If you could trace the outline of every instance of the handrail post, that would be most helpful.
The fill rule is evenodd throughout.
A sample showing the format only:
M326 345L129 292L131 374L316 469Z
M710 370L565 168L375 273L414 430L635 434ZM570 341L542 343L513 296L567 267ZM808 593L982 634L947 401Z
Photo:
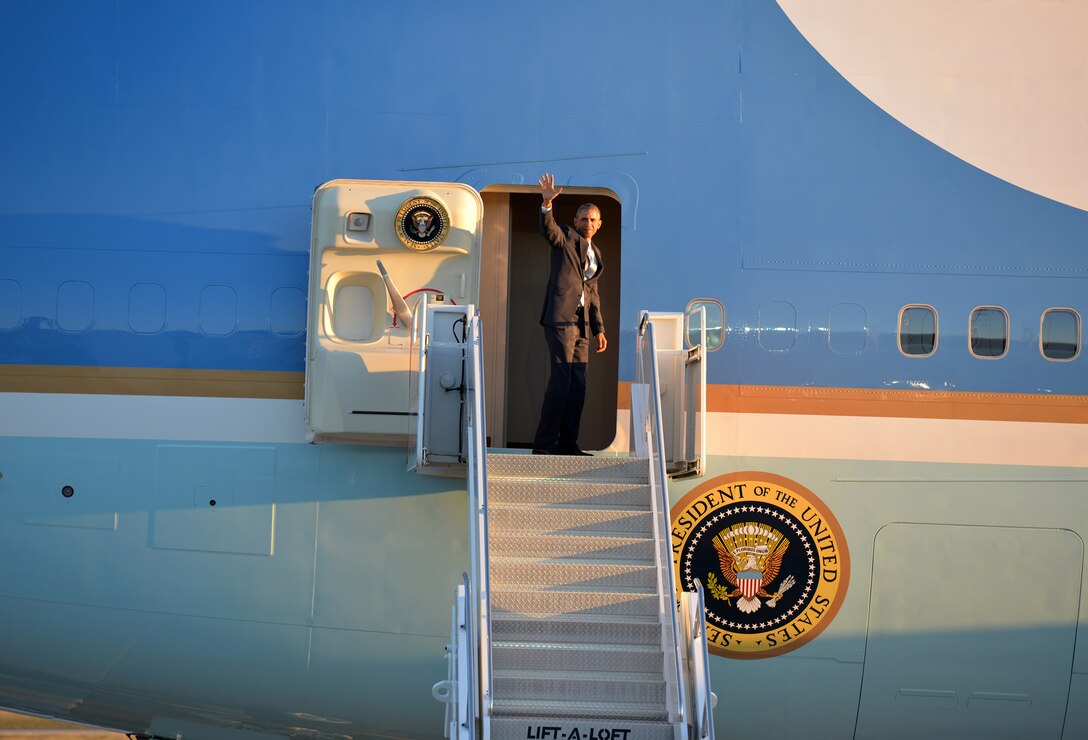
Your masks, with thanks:
M476 717L486 723L491 711L493 696L490 666L491 662L490 634L491 616L488 606L490 602L488 541L486 432L484 410L485 390L482 363L482 327L478 315L474 314L466 319L469 323L468 346L465 351L470 353L472 371L470 392L471 402L467 432L469 452L469 510L473 577L477 587L474 591L473 608L477 639L474 644L474 661L480 672L474 680L475 711Z
M699 725L698 740L713 740L714 736L713 702L714 696L711 690L711 681L706 644L707 639L705 623L705 591L699 579L695 578L694 582L697 596L697 610L694 617L695 640L693 644L693 657L699 665L692 667L693 678L702 683L703 692L696 692L702 700L703 704L695 719Z
M466 606L465 623L466 641L469 648L468 663L468 681L472 687L468 693L470 701L465 720L466 737L472 740L476 737L476 708L478 704L478 690L476 649L475 630L473 624L473 607L474 591L470 578L467 573L462 573L463 581L466 596L465 600Z
M699 308L700 316L700 342L699 349L700 355L699 382L699 397L698 410L691 413L698 413L698 431L697 474L702 476L706 467L707 445L707 403L706 399L707 385L707 332L706 309L702 304Z

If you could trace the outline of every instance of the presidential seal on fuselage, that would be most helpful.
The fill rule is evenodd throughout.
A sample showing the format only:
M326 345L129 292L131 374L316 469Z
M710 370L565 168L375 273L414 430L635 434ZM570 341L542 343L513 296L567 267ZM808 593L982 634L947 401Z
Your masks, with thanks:
M672 547L677 568L676 579L678 590L694 591L696 578L705 586L706 625L709 651L726 657L761 658L789 652L814 638L832 621L846 594L849 576L849 557L843 532L830 509L808 489L784 477L762 472L742 472L716 478L688 493L672 509Z
M407 247L416 251L429 251L441 245L448 235L450 227L450 217L444 205L433 198L417 197L409 200L402 204L395 218L395 231L400 241Z

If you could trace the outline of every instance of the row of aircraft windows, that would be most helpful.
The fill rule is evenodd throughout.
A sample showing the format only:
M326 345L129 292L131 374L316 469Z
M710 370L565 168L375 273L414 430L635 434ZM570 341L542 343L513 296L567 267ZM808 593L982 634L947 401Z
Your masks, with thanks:
M167 289L159 283L142 282L130 285L127 296L110 295L110 301L128 305L124 315L106 317L127 322L127 330L138 335L156 335L166 330L168 321ZM55 312L50 317L58 330L73 333L89 331L101 320L103 297L93 284L83 281L65 281L59 285L56 293ZM210 284L202 287L197 300L196 329L209 336L226 336L234 333L240 326L240 300L234 285ZM274 287L268 297L268 328L273 335L290 338L301 336L305 330L307 300L305 290L294 286ZM24 289L18 281L0 278L0 333L19 329L29 317L25 315L23 303Z
M1079 355L1082 331L1081 318L1078 312L1070 308L1050 308L1043 312L1040 321L1039 350L1046 359L1054 361L1071 361ZM982 306L972 310L969 320L969 347L972 355L982 359L1000 359L1009 352L1009 316L1005 309L995 306ZM898 339L900 352L912 357L927 357L936 353L939 339L938 314L931 305L909 305L902 308L899 316Z
M1039 348L1041 355L1051 361L1070 361L1078 358L1081 348L1082 326L1080 313L1070 308L1050 308L1043 312L1040 321ZM981 306L972 310L969 319L969 348L972 355L982 359L1000 359L1008 353L1010 344L1009 317L1005 309L995 306ZM900 309L898 323L898 346L901 353L911 357L930 357L937 351L939 337L938 314L931 305L911 304ZM697 343L699 332L694 312L701 308L705 311L707 350L713 351L722 347L725 337L725 310L721 302L713 299L695 299L688 306L687 336L690 345ZM760 327L760 346L769 351L788 351L797 328L787 315L784 320L769 322L769 328ZM765 345L762 334L765 330L772 337L780 329L787 344ZM840 304L839 309L855 308L854 327L865 323L864 311L855 304ZM859 345L839 344L839 353L854 354L864 349L864 338ZM761 325L764 317L761 309Z

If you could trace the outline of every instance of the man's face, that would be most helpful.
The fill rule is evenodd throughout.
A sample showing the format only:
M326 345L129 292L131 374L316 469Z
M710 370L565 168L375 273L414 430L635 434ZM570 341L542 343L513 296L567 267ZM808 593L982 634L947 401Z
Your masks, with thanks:
M588 209L578 211L574 220L574 228L584 239L592 239L595 233L600 229L602 222L600 214L597 209Z

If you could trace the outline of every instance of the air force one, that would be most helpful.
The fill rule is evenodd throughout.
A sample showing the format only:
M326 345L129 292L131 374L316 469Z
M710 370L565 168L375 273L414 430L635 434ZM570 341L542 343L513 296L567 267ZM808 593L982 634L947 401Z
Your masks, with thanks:
M684 3L190 2L4 0L0 15L0 706L159 739L221 740L473 737L526 740L652 740L658 738L1082 738L1088 735L1088 648L1084 539L1088 531L1088 365L1081 346L1088 301L1088 5L1074 1L822 2L735 0ZM600 207L606 352L593 355L581 441L593 458L528 455L548 371L538 319L547 271L537 177L557 172L559 221L589 200Z

